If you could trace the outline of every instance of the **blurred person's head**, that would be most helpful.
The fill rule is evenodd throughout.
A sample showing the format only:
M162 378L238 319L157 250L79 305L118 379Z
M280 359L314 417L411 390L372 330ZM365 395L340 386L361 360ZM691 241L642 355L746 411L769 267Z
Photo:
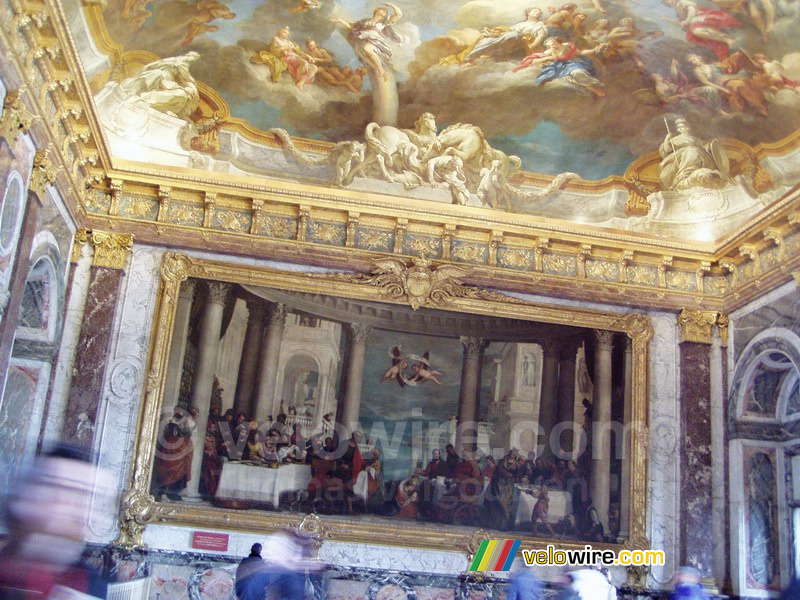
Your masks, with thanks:
M6 511L9 531L9 543L6 551L12 553L19 559L48 564L55 568L68 566L79 559L83 551L85 531L88 524L90 504L94 490L107 490L106 473L91 463L88 451L78 446L59 444L35 460L31 469L23 475L9 497Z
M255 543L251 546L250 555L252 557L261 557L262 545L259 543Z
M676 573L676 585L695 585L699 583L701 578L699 572L696 568L688 566L681 566Z

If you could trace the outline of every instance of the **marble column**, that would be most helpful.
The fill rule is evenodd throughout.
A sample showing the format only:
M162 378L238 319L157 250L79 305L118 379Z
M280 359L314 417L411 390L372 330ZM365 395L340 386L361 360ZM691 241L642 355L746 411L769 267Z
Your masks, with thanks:
M252 299L247 301L248 318L246 331L242 349L236 388L233 405L233 409L237 414L241 412L249 413L252 402L258 374L258 368L260 360L260 353L263 336L264 318L266 308L262 300Z
M575 421L575 387L576 361L578 346L577 342L568 342L562 346L559 356L558 377L558 418L557 422L562 424L563 433L553 443L553 448L564 449L571 458L574 448L574 438L572 426L567 426ZM567 458L566 454L558 457Z
M267 317L267 324L265 329L259 365L259 373L257 390L253 397L255 404L250 405L249 415L252 415L259 424L264 423L270 415L275 420L280 402L279 394L276 393L276 386L278 375L278 367L281 347L287 312L286 305L277 303L270 307Z
M558 389L559 347L555 342L549 341L541 344L543 352L543 363L542 380L540 396L539 426L542 439L537 441L537 445L541 447L541 453L551 455L554 447L551 438L551 433L558 420Z
M97 411L103 398L103 388L114 331L114 317L120 295L121 285L133 246L133 236L92 231L89 236L89 241L94 247L88 290L72 373L62 438L66 440L78 443L79 416L84 413L92 424L97 424Z
M4 313L0 322L0 399L5 389L5 384L12 353L17 322L27 280L30 268L30 257L36 232L38 217L41 207L39 193L29 192L24 214L20 233L15 251L16 258L13 265L9 283L8 298Z
M175 406L178 402L184 366L185 353L187 345L192 303L194 298L196 284L196 280L190 279L182 282L176 304L173 326L163 398L163 409L167 411Z
M592 410L593 418L591 476L590 492L593 503L605 531L608 532L608 516L610 500L610 454L611 450L610 431L612 391L612 354L613 332L607 331L596 331L594 394Z
M373 328L360 323L354 323L350 325L347 369L345 381L344 399L341 412L336 421L349 432L355 431L358 427L363 379L363 370L365 362L366 342Z
M477 415L479 396L480 368L483 352L488 344L484 339L473 337L460 337L463 353L461 380L457 418L456 450L459 454L464 450L474 450L477 442ZM471 435L466 435L466 432L475 429Z
M712 328L718 316L715 312L684 309L678 318L681 329L680 356L680 393L681 447L680 462L681 516L680 520L684 534L681 540L680 563L696 567L706 582L713 576L713 521L712 476L711 367Z
M199 411L195 417L196 427L190 477L187 487L187 499L196 501L200 499L199 488L205 435L208 423L216 366L217 366L224 309L227 297L231 287L229 283L215 282L208 282L208 295L200 327L197 358L194 373L190 404Z
M625 437L621 465L621 477L620 526L618 541L622 542L628 537L630 521L631 443L630 433ZM632 415L632 339L626 336L624 340L625 347L624 354L624 370L623 425L627 430L634 431L630 426Z

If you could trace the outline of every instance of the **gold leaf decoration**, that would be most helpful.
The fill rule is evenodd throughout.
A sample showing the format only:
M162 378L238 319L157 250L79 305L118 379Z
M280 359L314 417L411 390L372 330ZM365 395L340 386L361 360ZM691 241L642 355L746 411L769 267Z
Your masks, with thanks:
M452 256L455 258L465 262L483 262L485 250L484 246L477 244L466 244L462 243L457 245L452 252Z
M391 235L391 232L387 231L372 229L363 229L359 231L358 240L358 245L362 247L370 249L379 248L384 248L388 247Z
M499 255L499 262L501 266L519 268L528 267L532 261L532 253L529 251L521 249L506 249Z

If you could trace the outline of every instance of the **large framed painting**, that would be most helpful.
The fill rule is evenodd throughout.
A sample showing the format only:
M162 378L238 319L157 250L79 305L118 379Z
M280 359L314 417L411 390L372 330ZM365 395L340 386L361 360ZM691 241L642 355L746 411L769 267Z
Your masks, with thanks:
M469 551L490 535L538 540L559 539L561 544L582 546L586 543L642 548L649 545L645 535L647 359L651 329L648 317L638 314L621 315L540 305L467 284L468 270L423 259L377 261L368 273L294 273L219 263L169 253L164 260L148 383L131 487L124 502L120 543L139 544L143 529L150 521L249 530L298 528L327 538Z

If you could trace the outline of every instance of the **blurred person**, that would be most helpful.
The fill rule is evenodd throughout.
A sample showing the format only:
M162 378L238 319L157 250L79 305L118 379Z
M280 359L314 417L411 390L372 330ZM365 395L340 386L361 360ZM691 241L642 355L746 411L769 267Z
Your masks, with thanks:
M782 593L780 597L781 600L796 600L800 598L800 579L794 579Z
M507 600L538 600L541 595L543 586L530 567L524 566L512 573L507 596Z
M597 569L589 568L582 568L568 574L570 581L567 590L573 594L562 595L563 598L575 598L581 600L616 600L617 596L616 589L609 581L606 575Z
M89 509L93 493L107 492L111 486L107 472L90 463L88 451L76 446L59 444L36 460L31 470L23 476L9 496L6 511L8 534L7 542L0 555L0 600L23 600L47 597L56 586L98 597L104 597L106 584L97 572L79 563L84 549L84 535L89 519Z
M261 556L262 546L260 543L256 543L251 546L250 554L240 562L235 575L235 587L236 597L240 600L264 600L266 594L266 590L270 580L270 574L266 563Z
M296 535L285 533L271 535L266 539L264 553L270 575L267 590L267 597L271 600L304 600L306 596L306 571L321 568L321 564L309 558L306 546L303 539ZM264 598L263 593L260 599Z
M700 584L700 574L698 570L692 567L685 566L679 568L676 573L675 586L671 598L673 600L681 599L682 600L709 600L710 597Z

